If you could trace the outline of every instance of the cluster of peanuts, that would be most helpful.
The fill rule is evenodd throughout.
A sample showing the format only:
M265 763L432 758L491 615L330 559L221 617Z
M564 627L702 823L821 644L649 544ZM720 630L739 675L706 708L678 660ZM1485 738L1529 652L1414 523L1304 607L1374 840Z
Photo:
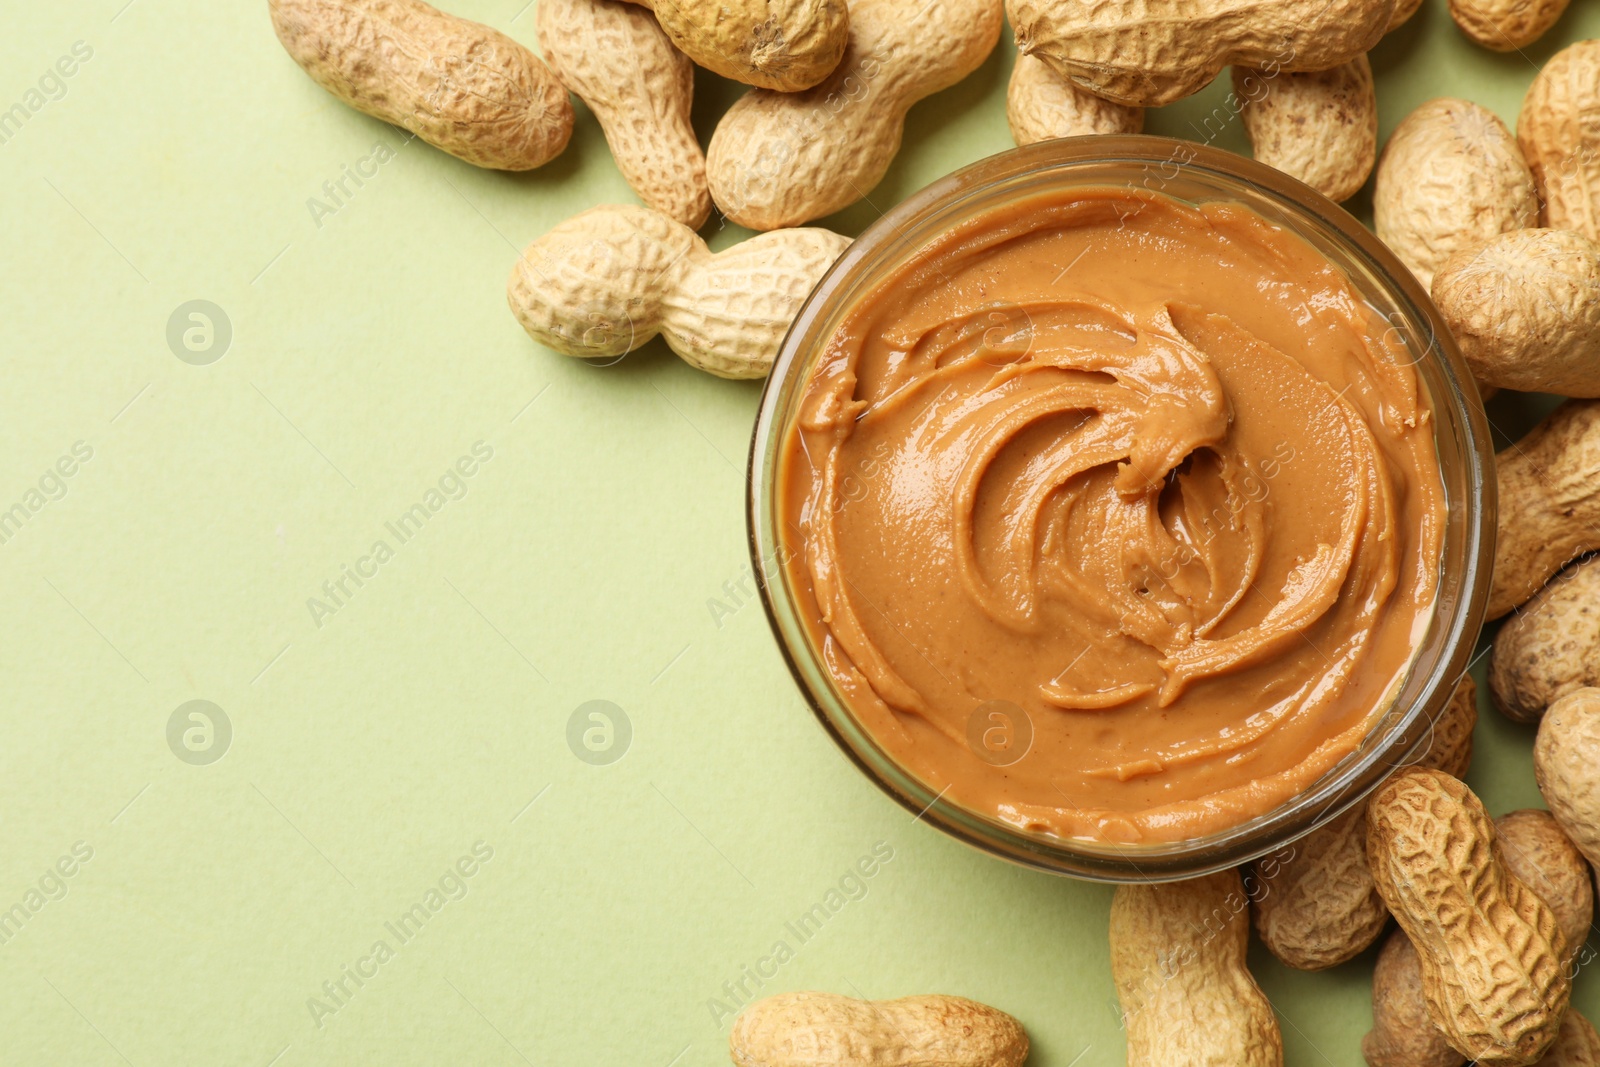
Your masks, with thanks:
M1513 134L1495 115L1463 99L1430 100L1401 122L1379 158L1370 48L1416 12L1417 0L916 0L914 13L889 0L538 0L539 56L505 34L412 0L268 0L274 26L287 52L328 92L474 165L507 170L536 169L565 150L575 118L568 92L578 95L600 123L621 172L646 206L596 206L530 244L510 273L509 303L529 335L562 354L615 358L659 335L689 364L730 379L765 376L797 310L849 239L807 224L864 198L888 171L912 104L967 77L991 55L1008 16L1020 50L1007 95L1008 123L1018 145L1061 136L1139 132L1146 109L1192 95L1231 65L1234 98L1257 157L1339 201L1356 193L1375 168L1375 230L1431 293L1485 394L1499 388L1557 393L1571 399L1497 458L1500 516L1488 615L1503 617L1489 673L1493 705L1516 722L1539 723L1533 770L1549 808L1490 817L1464 783L1476 716L1473 681L1463 678L1419 757L1340 818L1250 867L1182 882L1121 886L1111 907L1111 960L1133 1067L1272 1067L1283 1062L1278 1020L1245 965L1250 928L1285 965L1315 971L1351 961L1397 922L1376 959L1372 1029L1360 1046L1370 1067L1600 1064L1600 1034L1567 1003L1594 912L1593 864L1600 864L1600 543L1600 123L1600 40L1560 51L1534 79ZM1017 1067L1028 1057L1028 1036L1009 1014L954 996L872 1002L822 993L792 993L754 1003L732 1027L731 1054L740 1066ZM1474 42L1505 52L1532 43L1562 14L1567 0L1450 0L1452 18ZM703 152L690 123L695 64L752 87L723 117ZM714 255L696 232L714 210L761 234Z

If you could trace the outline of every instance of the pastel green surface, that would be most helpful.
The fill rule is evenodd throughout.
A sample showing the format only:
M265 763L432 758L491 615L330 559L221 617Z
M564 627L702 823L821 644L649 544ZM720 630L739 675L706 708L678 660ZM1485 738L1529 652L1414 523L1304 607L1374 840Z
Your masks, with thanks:
M0 510L22 502L27 520L0 545L6 743L0 751L0 909L24 905L0 946L0 1062L24 1064L590 1064L693 1067L724 1062L729 989L784 941L789 951L760 992L814 987L875 997L948 991L996 1004L1025 1021L1040 1067L1123 1062L1105 941L1109 890L1009 868L916 824L846 763L805 710L749 590L742 467L759 388L699 375L656 344L603 369L539 350L506 312L503 281L520 246L587 205L632 199L587 111L565 156L525 177L478 171L339 105L281 52L261 3L88 0L12 7L0 43L0 110L22 102L28 117L0 146L6 240L0 270L7 352L0 390ZM1435 1L1374 53L1384 131L1432 95L1464 94L1512 121L1536 65L1562 44L1600 31L1600 8L1581 3L1527 54L1493 55L1466 42ZM890 205L950 169L1011 146L1003 114L1009 43L972 78L912 111L904 147L883 185L831 223L855 233ZM1256 971L1282 1015L1289 1064L1358 1064L1372 954L1325 975L1292 974L1255 951ZM1532 734L1485 711L1471 780L1494 812L1539 803L1528 758ZM594 767L568 748L568 717L592 699L624 708L633 732L623 759ZM180 361L168 341L169 317L190 300L212 301L231 324L230 346L208 366ZM1245 144L1220 86L1150 117L1149 131ZM223 759L197 761L168 721L190 700L213 701L232 727ZM523 0L460 0L456 8L532 44L534 16ZM696 116L703 137L739 88L702 74ZM375 154L386 160L334 212L322 186ZM404 541L387 527L444 480L445 504ZM787 925L842 885L839 909L804 942ZM322 591L347 566L377 573L335 600ZM1530 413L1502 400L1493 417L1517 434ZM876 848L893 856L866 880L847 877ZM387 927L419 903L426 923L398 935ZM1582 975L1577 1003L1600 1010L1600 986ZM393 558L362 562L381 539ZM710 226L714 246L743 236Z

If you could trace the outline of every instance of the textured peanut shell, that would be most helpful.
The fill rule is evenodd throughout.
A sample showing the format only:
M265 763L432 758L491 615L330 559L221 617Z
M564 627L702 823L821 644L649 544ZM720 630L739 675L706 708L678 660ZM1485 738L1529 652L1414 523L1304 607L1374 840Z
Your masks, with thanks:
M708 175L714 202L728 218L751 229L764 230L797 225L842 209L867 195L882 179L901 144L906 113L914 103L959 81L979 67L996 45L1002 22L1000 0L925 0L913 13L898 0L856 0L851 7L850 44L838 68L816 88L798 94L753 90L737 101L720 120L707 149Z
M1393 778L1374 793L1368 807L1368 854L1373 876L1382 897L1417 950L1429 1015L1454 1048L1487 1067L1524 1067L1537 1061L1553 1042L1570 997L1571 979L1565 962L1567 944L1554 911L1530 887L1507 870L1493 826L1476 797L1459 780L1433 769L1412 769Z
M1536 75L1524 99L1517 123L1517 137L1539 190L1543 206L1542 225L1581 232L1594 241L1600 241L1600 39L1576 43L1554 54Z
M601 206L571 218L531 244L511 270L507 300L520 323L535 340L563 354L587 358L617 358L661 334L670 348L691 365L724 378L754 378L766 375L793 318L811 289L849 243L849 239L821 229L790 230L760 235L714 255L691 229L651 209L628 206Z
M1090 93L1128 104L1157 107L1196 93L1229 64L1280 71L1327 70L1369 52L1387 30L1395 3L1391 0L1171 0L1005 0L1019 52L1037 56Z
M1418 954L1402 929L1391 933L1381 949L1374 968L1372 991L1373 1028L1362 1038L1361 1051L1369 1067L1462 1067L1467 1058L1450 1046L1443 1033L1432 1021L1423 992L1421 964Z
M1569 0L1449 0L1449 12L1460 30L1478 44L1495 51L1510 52L1530 45L1540 38L1560 17L1567 7Z
M1583 554L1600 548L1600 400L1567 400L1520 441L1497 453L1498 516L1494 566L1487 616L1495 619L1530 599L1563 566Z
M1580 233L1553 229L1525 229L1502 234L1475 248L1461 250L1444 262L1433 279L1432 296L1477 380L1490 386L1582 397L1600 397L1600 263L1600 247Z
M735 81L775 91L796 92L813 87L835 70L844 54L849 34L850 13L844 0L630 0L653 11L663 30L678 48L700 66Z
M1584 858L1548 810L1522 809L1505 814L1494 821L1502 858L1508 871L1530 887L1553 911L1567 947L1567 960L1571 960L1586 942L1594 916L1594 889L1593 876Z
M600 123L620 172L647 205L695 229L705 223L711 208L704 158L690 121L693 92L693 63L672 45L648 11L616 0L539 0L538 33L543 56L563 82L587 104Z
M1237 871L1229 870L1196 879L1166 884L1124 884L1115 891L1110 918L1111 967L1123 1014L1130 1067L1282 1067L1282 1041L1275 1013L1246 967L1249 924L1244 886Z
M1545 1057L1539 1063L1539 1067L1600 1067L1600 1035L1586 1017L1575 1010L1569 1010L1563 1020L1557 1040Z
M1494 641L1488 672L1490 694L1497 708L1516 722L1537 722L1552 703L1568 693L1583 687L1600 686L1600 556L1592 556L1567 566L1503 625Z
M1539 787L1553 817L1590 864L1600 867L1600 688L1581 688L1559 699L1549 708L1541 722L1534 749L1534 768Z
M1393 931L1381 950L1374 970L1372 995L1374 1027L1362 1040L1362 1053L1369 1067L1462 1067L1467 1059L1452 1048L1428 1016L1423 991L1419 957L1402 930ZM1570 1007L1562 1020L1555 1042L1538 1062L1538 1067L1600 1067L1600 1035L1583 1015Z
M357 110L404 128L436 147L480 167L517 171L537 168L565 150L575 117L566 92L549 68L527 48L489 27L440 12L419 0L268 0L274 28L287 52L318 84Z
M1252 911L1257 932L1264 945L1284 964L1301 970L1321 970L1345 962L1366 949L1381 934L1389 916L1367 866L1365 802L1253 866L1254 886ZM1472 735L1476 722L1476 686L1471 676L1463 676L1430 732L1417 765L1439 768L1458 778L1466 773L1472 755Z
M734 1022L729 1039L731 1059L739 1067L1019 1067L1027 1057L1030 1044L1021 1024L1008 1014L976 1002L954 996L916 996L884 1001L866 1001L828 993L799 992L780 994L753 1003Z
M1032 56L1019 55L1012 69L1007 92L1007 119L1014 141L1019 146L1049 139L1094 134L1135 134L1143 131L1144 109L1102 99L1080 88L1058 74L1044 62Z
M1360 189L1373 169L1377 153L1377 105L1373 79L1368 58L1363 55L1324 72L1276 73L1236 65L1232 71L1233 92L1240 101L1243 124L1253 146L1254 158L1309 185L1334 201L1346 200Z
M1427 288L1437 270L1454 252L1479 245L1501 233L1537 225L1538 203L1533 180L1514 137L1497 116L1470 101L1445 97L1421 104L1397 125L1378 160L1373 198L1375 232Z

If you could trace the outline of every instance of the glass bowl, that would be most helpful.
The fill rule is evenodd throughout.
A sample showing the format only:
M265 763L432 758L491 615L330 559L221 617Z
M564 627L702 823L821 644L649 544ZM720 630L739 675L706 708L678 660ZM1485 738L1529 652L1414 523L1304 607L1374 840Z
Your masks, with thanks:
M769 620L794 676L822 725L860 770L917 818L982 851L1029 867L1097 881L1157 881L1199 876L1265 855L1324 824L1359 802L1395 769L1425 752L1433 724L1466 669L1481 627L1488 588L1495 521L1493 455L1483 407L1473 381L1426 291L1388 249L1347 212L1309 187L1273 169L1234 154L1184 141L1142 136L1095 136L1044 142L992 156L936 182L879 218L843 255L809 296L786 337L764 390L750 450L748 510L750 550ZM1158 190L1185 203L1240 202L1311 244L1347 275L1355 289L1395 328L1410 354L1430 407L1447 508L1435 612L1393 701L1354 750L1297 796L1264 814L1219 832L1180 841L1121 844L1030 832L958 805L899 765L858 721L826 669L791 588L776 513L778 462L813 364L853 300L957 223L1017 198L1057 188L1122 186Z

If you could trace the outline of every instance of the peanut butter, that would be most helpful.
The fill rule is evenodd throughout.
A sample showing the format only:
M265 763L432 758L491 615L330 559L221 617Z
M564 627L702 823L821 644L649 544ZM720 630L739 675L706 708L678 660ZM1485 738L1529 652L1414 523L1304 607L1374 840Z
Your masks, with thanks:
M1111 842L1168 841L1209 834L1266 813L1303 790L1355 748L1405 676L1434 609L1445 502L1429 409L1402 339L1311 244L1240 204L1189 205L1157 193L1110 188L1048 192L983 214L940 237L853 304L805 383L798 424L784 444L778 482L787 574L838 689L883 750L950 801L1022 829Z

